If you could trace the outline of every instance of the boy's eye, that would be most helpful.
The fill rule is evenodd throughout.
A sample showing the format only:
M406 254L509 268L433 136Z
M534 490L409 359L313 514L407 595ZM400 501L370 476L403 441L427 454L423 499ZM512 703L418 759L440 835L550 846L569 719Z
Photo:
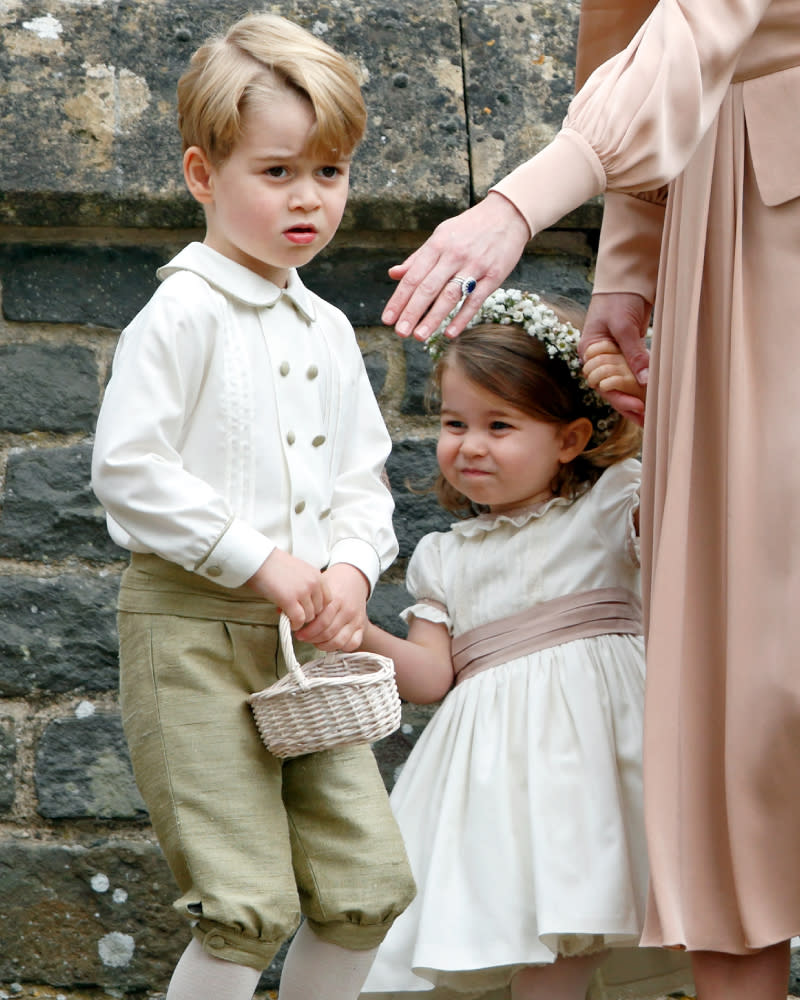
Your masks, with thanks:
M340 171L338 167L331 165L321 167L319 172L324 178L328 179L332 179L339 175Z
M443 420L442 421L442 426L449 429L462 429L466 426L464 422L460 420L453 418L448 418Z
M510 424L504 421L497 420L491 423L491 430L505 430L511 428Z
M282 166L274 166L266 169L265 173L270 177L279 178L286 176L287 172L286 168Z

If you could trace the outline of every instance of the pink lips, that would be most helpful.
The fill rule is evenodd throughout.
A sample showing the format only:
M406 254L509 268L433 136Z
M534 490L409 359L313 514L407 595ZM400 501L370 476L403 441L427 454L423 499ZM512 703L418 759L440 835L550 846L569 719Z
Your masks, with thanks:
M297 245L307 245L314 241L317 235L317 231L312 227L297 226L284 231L284 236L291 242Z

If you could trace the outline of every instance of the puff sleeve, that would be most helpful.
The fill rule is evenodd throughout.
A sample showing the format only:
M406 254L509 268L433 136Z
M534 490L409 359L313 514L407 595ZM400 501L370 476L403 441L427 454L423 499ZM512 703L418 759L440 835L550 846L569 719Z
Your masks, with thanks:
M406 578L406 588L416 602L401 613L401 618L408 624L413 616L438 624L445 624L452 635L452 623L447 606L447 597L443 580L443 547L445 535L439 531L424 536L417 545L409 561Z

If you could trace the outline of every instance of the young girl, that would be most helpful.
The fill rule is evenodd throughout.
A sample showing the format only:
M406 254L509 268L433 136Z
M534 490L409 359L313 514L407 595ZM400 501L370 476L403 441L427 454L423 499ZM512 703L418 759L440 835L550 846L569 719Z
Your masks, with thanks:
M684 956L665 952L655 956L635 951L643 921L648 876L642 815L641 744L644 662L639 591L638 525L640 431L612 411L583 381L576 349L579 331L534 294L500 289L489 297L469 327L453 342L436 341L434 383L441 414L438 495L444 507L462 518L448 530L423 537L408 565L407 586L416 603L403 613L410 626L407 641L368 625L363 647L393 657L401 696L419 704L445 699L412 752L391 795L418 886L418 897L390 930L365 985L366 993L429 990L432 984L464 994L559 1000L582 1000L593 976L605 996L653 994L686 984Z

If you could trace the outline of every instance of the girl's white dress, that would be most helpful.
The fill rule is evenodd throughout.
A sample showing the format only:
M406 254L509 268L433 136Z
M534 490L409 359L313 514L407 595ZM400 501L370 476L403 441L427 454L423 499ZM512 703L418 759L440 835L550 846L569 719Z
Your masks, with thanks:
M433 984L473 994L506 986L519 966L552 962L557 955L637 945L643 922L648 876L642 810L641 748L644 683L644 643L640 636L614 634L570 641L487 669L459 683L448 693L409 756L391 795L418 887L418 896L390 929L364 988L364 993L430 990ZM640 463L630 459L608 468L593 487L573 502L558 498L511 515L479 515L422 538L409 563L406 586L417 602L403 614L446 623L454 636L562 595L616 586L639 594L639 555L633 516L638 506ZM653 993L687 983L684 958L668 951L658 970L642 969L642 952L628 952L635 968L623 973L612 958L603 995ZM614 980L624 980L625 987L615 992Z

